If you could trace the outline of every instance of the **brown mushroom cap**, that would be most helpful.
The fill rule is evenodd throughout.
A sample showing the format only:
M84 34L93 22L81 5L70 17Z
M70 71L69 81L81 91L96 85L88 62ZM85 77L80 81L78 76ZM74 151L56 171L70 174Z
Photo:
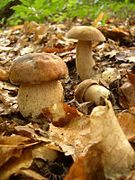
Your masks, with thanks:
M105 41L105 37L104 36L97 28L90 26L77 26L73 27L67 34L68 39L69 38L81 40L90 41Z
M85 79L87 80L82 81L77 87L74 94L75 95L75 99L80 103L84 102L83 97L84 99L84 95L87 90L90 86L94 84L98 84L99 83L95 80L89 79Z
M66 65L63 60L59 57L55 55L46 53L31 53L20 57L16 58L14 63L11 68L9 74L10 81L15 84L28 83L35 84L39 84L44 81L51 81L56 80L67 77L68 73L68 69Z

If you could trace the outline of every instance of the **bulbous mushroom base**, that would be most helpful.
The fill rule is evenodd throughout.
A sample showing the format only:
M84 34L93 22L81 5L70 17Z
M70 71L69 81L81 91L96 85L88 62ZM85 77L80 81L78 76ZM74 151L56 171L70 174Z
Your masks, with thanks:
M60 81L53 81L51 82L45 82L41 84L28 84L24 83L20 85L20 88L18 94L18 105L20 112L23 116L24 117L32 117L34 118L38 116L42 113L42 109L46 107L48 107L54 104L54 103L63 102L64 100L63 87Z

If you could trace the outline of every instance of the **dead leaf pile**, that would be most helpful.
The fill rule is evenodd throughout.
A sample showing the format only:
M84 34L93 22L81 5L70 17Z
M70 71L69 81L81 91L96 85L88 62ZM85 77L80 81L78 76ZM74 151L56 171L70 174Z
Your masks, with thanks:
M66 21L62 24L40 24L33 22L26 22L22 25L3 28L0 33L0 126L0 179L4 180L13 179L24 179L43 180L47 179L84 180L104 180L109 178L118 180L122 178L125 180L134 179L135 175L134 171L135 159L134 145L135 139L135 81L134 62L135 64L135 32L134 23L120 25L108 22L105 26L99 27L99 22L103 19L104 13L101 13L93 23L96 27L100 29L106 37L106 41L100 44L94 43L93 47L96 64L95 68L99 78L99 83L108 88L112 96L111 100L103 100L103 105L93 106L88 102L80 104L74 99L74 94L76 86L81 82L76 73L75 65L76 51L76 41L66 38L66 32L74 25L87 24L92 22L86 19L82 22L78 20L71 22ZM39 117L35 119L23 118L18 110L17 100L18 86L12 85L9 81L9 70L15 58L32 52L44 52L56 54L62 58L66 63L69 69L69 78L62 81L65 92L65 103L56 104L49 108L43 109L43 114ZM82 114L77 110L83 108Z
M52 125L50 125L49 135L52 141L62 148L63 152L67 155L72 155L74 160L75 160L82 156L86 156L87 159L87 154L92 146L96 144L98 148L96 152L97 154L99 149L102 153L100 158L101 158L103 173L106 178L118 178L122 176L127 176L130 171L135 164L135 153L133 149L129 143L126 136L123 132L122 128L121 128L115 115L111 104L107 99L104 106L98 106L93 109L90 115L80 115L80 117L75 118L74 117L70 123L66 125L62 128L55 127ZM74 173L78 174L78 169ZM87 177L87 173L83 175ZM80 163L81 160L76 162ZM71 175L72 173L72 167L71 169ZM97 172L95 171L95 177ZM88 166L86 169L90 167ZM100 167L100 162L99 165Z
M6 180L10 178L11 177L18 177L18 179L21 175L23 179L25 177L36 180L38 179L42 179L44 180L47 175L48 178L48 174L43 173L43 177L40 169L44 167L42 166L48 166L48 168L46 167L46 169L49 173L52 178L51 173L53 174L53 170L49 172L49 163L51 163L54 167L53 162L59 164L56 166L55 164L55 167L60 166L60 162L58 161L57 163L57 159L59 159L59 157L66 157L62 155L61 156L61 151L59 147L54 144L48 137L47 133L46 133L36 126L35 127L31 124L29 124L25 126L15 126L10 136L4 135L4 130L0 137L0 151L1 155L0 160L0 179ZM56 177L57 175L54 172L54 174ZM60 175L60 173L57 174ZM37 166L36 168L34 167Z

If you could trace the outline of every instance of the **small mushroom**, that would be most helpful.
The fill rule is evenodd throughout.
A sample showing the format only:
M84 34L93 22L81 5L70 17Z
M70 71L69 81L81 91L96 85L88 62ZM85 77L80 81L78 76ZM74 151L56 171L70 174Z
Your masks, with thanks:
M110 94L110 91L108 89L101 85L99 85L97 81L91 79L87 79L83 81L77 86L77 88L75 90L75 99L80 103L87 102L89 101L97 105L103 104L102 103L103 98L109 98Z
M92 56L92 41L105 41L105 37L104 36L99 30L94 27L90 26L75 26L67 33L67 37L69 38L76 39L78 40L76 54L76 64L77 72L81 79L82 80L88 79L92 77L94 75L94 71L93 67L95 66L95 62Z
M18 106L21 113L24 117L35 117L39 116L42 111L43 108L48 107L54 104L54 103L63 102L64 100L63 87L59 79L64 78L68 76L68 69L66 65L63 60L55 55L46 53L31 53L20 57L18 57L13 64L10 70L9 77L11 82L16 85L20 84L20 86L17 99L18 99Z

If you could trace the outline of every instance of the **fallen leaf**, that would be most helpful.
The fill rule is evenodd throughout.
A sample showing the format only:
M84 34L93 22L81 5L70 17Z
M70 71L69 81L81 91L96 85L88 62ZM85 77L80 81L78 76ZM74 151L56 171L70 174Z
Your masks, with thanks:
M135 171L134 170L132 171L131 172L125 179L126 180L134 180L135 178Z
M53 149L52 150L50 146L49 148L46 144L42 144L40 145L35 148L34 149L32 152L33 159L34 158L39 158L45 161L54 161L58 156L58 151L57 151Z
M1 153L0 160L0 167L6 163L10 158L15 157L20 157L23 149L29 147L30 149L30 147L35 145L39 143L38 141L36 142L31 142L29 138L17 135L7 136L2 136L1 134L0 139L0 155Z
M50 123L49 133L50 139L58 145L62 149L66 156L67 155L72 155L74 159L75 159L81 155L86 153L89 146L90 138L90 120L89 116L85 115L82 116L74 118L65 126L61 128L62 127L56 127L51 124Z
M127 43L132 41L133 39L132 35L130 33L127 29L123 28L119 28L114 26L103 26L99 28L105 36L107 38L109 38L115 41L126 42L124 43L128 42Z
M48 133L37 126L38 127L33 127L35 126L31 123L28 124L24 126L17 126L13 129L15 129L17 134L20 135L25 136L36 142L43 142L47 144L51 142L51 141L48 136Z
M97 180L104 180L106 179L104 175L102 161L102 155L101 157L102 151L98 149L98 145L96 144L89 148L89 149L86 155L82 157L79 157L74 163L71 167L68 174L67 175L64 179L65 180Z
M5 164L0 168L0 179L4 180L8 180L10 177L12 175L22 168L29 168L32 162L32 152L31 148L29 148L24 150L23 150L20 157L14 157L12 158Z
M44 52L51 53L62 53L71 51L76 47L72 45L73 46L70 46L66 48L60 47L62 48L54 47L45 47L41 50Z
M21 151L21 149L20 147L17 151L17 146L18 148L20 144L24 144L26 140L27 142L28 140L28 138L20 136L8 136L10 137L4 136L0 136L0 155L1 153L0 160L0 167L6 162L13 156L20 156L21 154L20 155Z
M34 42L36 43L40 43L43 38L44 37L48 34L47 33L49 27L47 25L43 24L39 24L33 21L29 22L25 22L24 25L24 31L26 35L30 35L33 34L34 38Z
M135 107L130 107L128 110L124 111L123 111L117 114L118 119L119 123L123 130L123 131L129 140L134 136L135 136Z
M106 68L105 72L104 70L102 74L101 73L101 78L109 84L116 80L121 78L120 72L115 68Z
M91 122L90 127L91 125L91 129L90 134L91 134L90 139L93 141L99 141L100 143L99 147L103 153L102 156L103 165L104 169L105 175L108 178L115 178L119 177L123 175L127 175L135 164L135 153L133 149L129 143L122 129L119 124L111 104L108 100L105 100L105 106L98 106L94 108L90 116Z
M34 47L30 46L29 46L22 48L20 51L20 53L22 56L26 54L34 52Z
M128 78L132 85L133 85L133 86L135 90L135 73L133 72L129 72L127 71Z
M19 178L23 179L22 178L24 179L37 180L46 180L48 179L42 176L38 173L30 169L20 169L19 171L14 174L13 178L21 179Z
M119 102L120 104L124 109L127 108L134 106L135 106L135 89L131 83L129 82L125 82L119 89Z
M5 81L3 80L8 80L8 72L0 68L0 80Z
M82 156L80 155L85 155L91 145L92 146L95 142L100 142L100 148L103 153L102 157L103 161L104 172L106 177L117 177L130 172L130 168L135 164L135 154L127 139L122 130L114 113L112 106L110 102L106 100L106 106L98 106L94 108L89 116L85 116L85 115L75 118L62 128L57 128L50 124L50 131L49 129L50 137L54 143L55 142L58 146L62 148L63 152L68 155L72 155L73 159L76 160L76 158Z
M79 114L76 108L75 107L71 107L68 105L64 103L57 103L50 107L45 109L43 109L43 114L45 118L49 121L51 121L54 126L58 127L62 127L69 123L72 119L79 116Z

